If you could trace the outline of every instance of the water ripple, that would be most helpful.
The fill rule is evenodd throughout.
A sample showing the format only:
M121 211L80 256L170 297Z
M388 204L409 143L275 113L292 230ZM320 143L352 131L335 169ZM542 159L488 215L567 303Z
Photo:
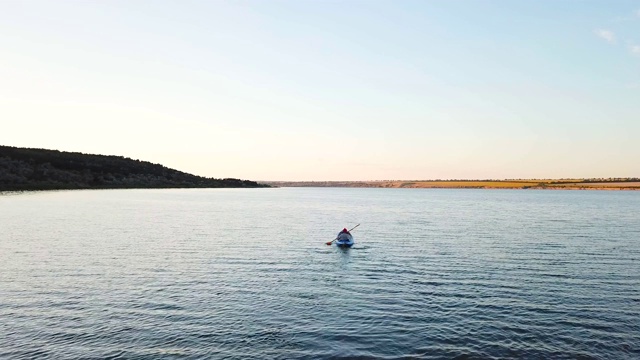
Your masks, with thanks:
M45 192L28 196L0 196L0 358L19 359L196 359L205 358L228 359L260 358L279 359L494 359L511 358L598 359L602 358L631 359L640 357L640 267L639 221L640 193L629 193L418 190L396 189L321 189L207 190L182 190ZM325 245L338 228L360 222L355 247L347 251Z

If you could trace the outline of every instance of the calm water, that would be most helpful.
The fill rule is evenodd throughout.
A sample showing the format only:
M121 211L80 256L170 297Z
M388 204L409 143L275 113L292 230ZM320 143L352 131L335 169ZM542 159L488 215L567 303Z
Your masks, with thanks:
M0 358L18 359L117 358L238 358L290 359L307 358L616 358L640 358L640 192L588 191L364 189L281 189L239 189L68 191L0 195ZM347 251L325 245L339 229L362 223L354 232L356 247Z

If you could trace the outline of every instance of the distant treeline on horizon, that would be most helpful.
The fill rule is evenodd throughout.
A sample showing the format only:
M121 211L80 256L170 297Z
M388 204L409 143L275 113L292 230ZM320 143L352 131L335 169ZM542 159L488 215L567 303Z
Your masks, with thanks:
M98 155L54 150L0 146L0 191L82 189L162 188L244 188L267 187L269 186L252 181L229 178L220 179L197 176L146 161L136 160L120 156Z

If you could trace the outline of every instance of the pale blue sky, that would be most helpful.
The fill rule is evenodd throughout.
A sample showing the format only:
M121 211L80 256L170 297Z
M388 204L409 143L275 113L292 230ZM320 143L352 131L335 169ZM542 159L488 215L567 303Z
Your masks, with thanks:
M521 1L303 1L4 1L0 2L0 144L126 156L159 163L198 175L266 180L364 180L383 179L615 177L640 176L640 1L579 1L575 0Z

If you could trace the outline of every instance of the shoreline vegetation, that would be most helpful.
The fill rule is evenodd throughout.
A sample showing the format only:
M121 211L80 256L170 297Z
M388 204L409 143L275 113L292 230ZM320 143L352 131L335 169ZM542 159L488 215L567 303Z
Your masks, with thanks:
M54 150L0 146L0 191L60 190L81 189L127 189L150 188L250 188L271 187L266 184L253 181L230 178L219 179L197 176L166 167L162 165L118 156L98 155Z
M132 159L120 156L98 155L54 150L0 146L0 191L58 190L81 189L124 189L147 188L249 188L272 187L338 187L361 188L437 188L460 189L536 189L559 190L640 190L640 178L599 178L577 179L526 179L442 180L385 180L363 181L263 181L259 182L229 178L220 179L197 176L149 162Z
M392 188L433 188L456 189L534 189L557 190L640 190L640 178L595 178L591 179L513 179L497 180L493 179L485 180L389 180L367 181L268 181L264 183L277 187L329 187Z

